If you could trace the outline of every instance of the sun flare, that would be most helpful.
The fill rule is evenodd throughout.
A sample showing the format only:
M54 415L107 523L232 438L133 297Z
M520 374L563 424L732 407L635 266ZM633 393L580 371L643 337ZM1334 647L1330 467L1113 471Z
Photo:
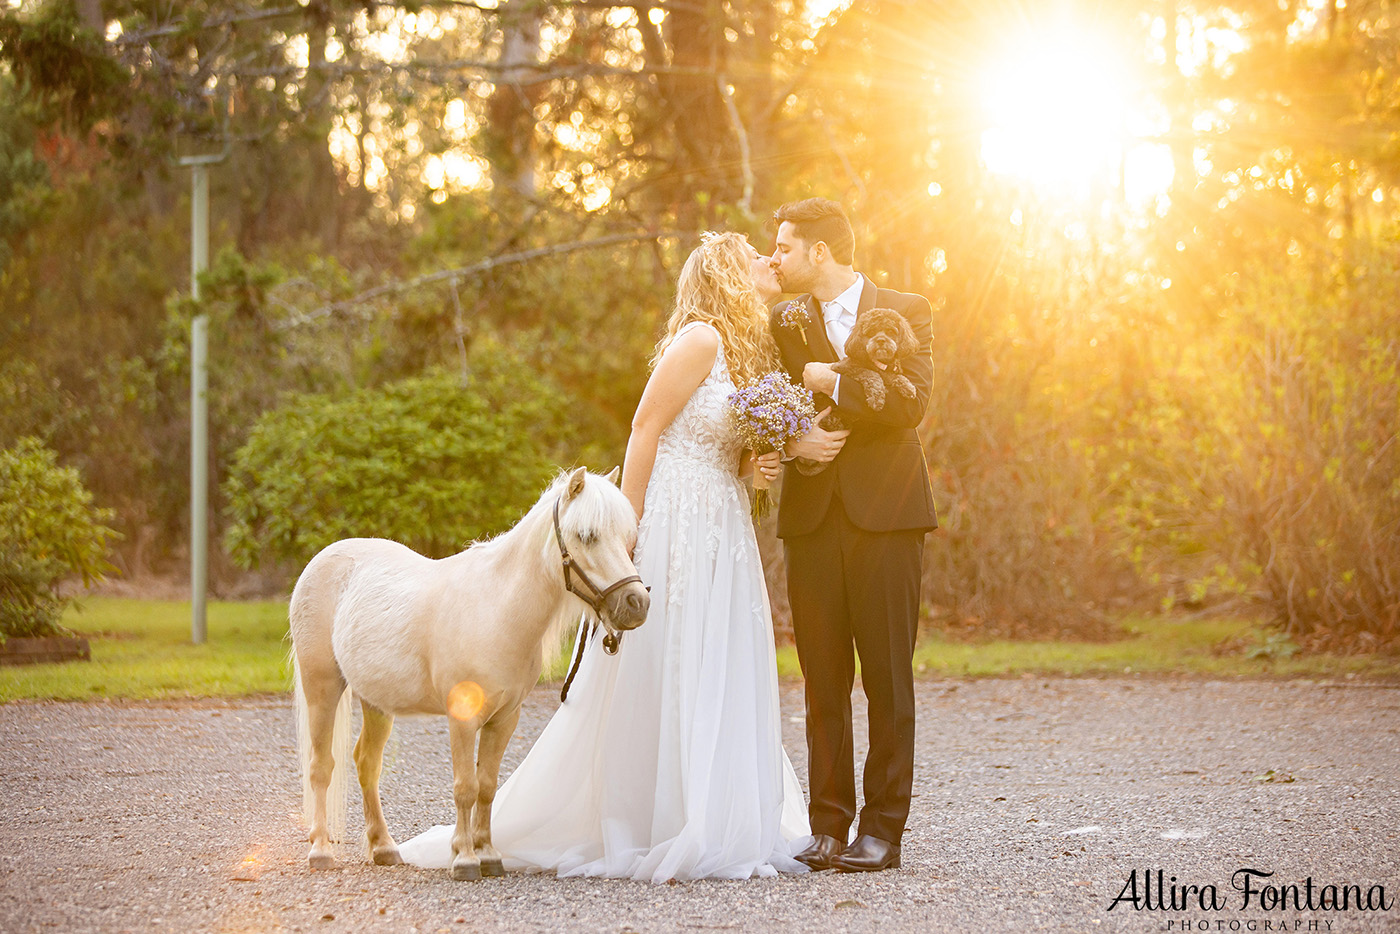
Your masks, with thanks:
M1133 95L1134 74L1109 42L1082 30L1066 27L1047 33L1011 41L991 59L981 82L981 102L986 127L981 136L981 157L990 172L1023 180L1045 196L1081 198L1117 190L1130 201L1146 201L1166 191L1173 175L1168 147L1149 141L1159 130L1151 114Z
M476 717L484 705L485 699L484 692L481 686L473 681L467 680L457 684L449 691L447 709L449 715L458 720L467 721Z

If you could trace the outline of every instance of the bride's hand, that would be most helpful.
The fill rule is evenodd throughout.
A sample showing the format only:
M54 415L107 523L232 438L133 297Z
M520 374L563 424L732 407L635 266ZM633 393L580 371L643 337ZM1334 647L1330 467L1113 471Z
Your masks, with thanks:
M760 456L755 456L751 458L754 467L753 474L753 485L755 489L768 489L776 479L781 468L781 455L776 450Z

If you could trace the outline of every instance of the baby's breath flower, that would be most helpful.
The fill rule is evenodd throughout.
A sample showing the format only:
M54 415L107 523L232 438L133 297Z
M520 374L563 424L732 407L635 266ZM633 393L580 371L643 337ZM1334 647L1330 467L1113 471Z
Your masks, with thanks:
M789 440L801 436L810 430L816 414L813 397L810 391L791 382L786 373L776 370L767 374L751 386L735 391L728 398L731 419L746 448L760 455L782 449ZM753 510L754 519L760 519L768 513L772 502L767 489L757 490Z

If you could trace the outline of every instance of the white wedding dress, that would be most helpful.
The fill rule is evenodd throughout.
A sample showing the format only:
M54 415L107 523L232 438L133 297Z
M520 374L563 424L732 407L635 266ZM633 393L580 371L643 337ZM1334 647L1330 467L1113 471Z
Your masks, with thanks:
M624 636L617 656L606 655L597 636L590 640L565 704L558 709L528 754L498 792L493 809L493 842L509 867L555 870L559 876L599 876L664 882L671 879L744 878L807 870L790 856L810 841L804 796L782 744L771 615L745 485L736 476L741 444L728 419L727 398L734 390L721 345L711 371L660 438L635 552L639 574L652 590L648 621ZM405 862L425 868L450 866L452 825L433 828L399 847Z

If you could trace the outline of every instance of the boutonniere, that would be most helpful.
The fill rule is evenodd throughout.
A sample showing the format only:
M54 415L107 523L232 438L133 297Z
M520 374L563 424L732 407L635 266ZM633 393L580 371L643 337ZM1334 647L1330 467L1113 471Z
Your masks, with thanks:
M799 333L804 344L807 344L805 326L810 320L805 304L797 300L792 300L787 303L779 313L779 321L781 326L790 329L796 329Z

